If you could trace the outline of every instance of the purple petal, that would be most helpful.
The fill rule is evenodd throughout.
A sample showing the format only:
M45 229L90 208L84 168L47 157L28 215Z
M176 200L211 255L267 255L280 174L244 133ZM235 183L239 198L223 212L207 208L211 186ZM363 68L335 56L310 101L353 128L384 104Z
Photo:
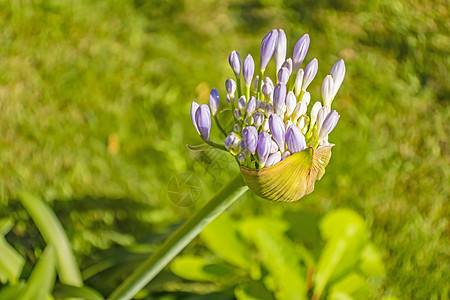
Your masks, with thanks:
M322 94L323 104L325 106L329 106L331 103L333 97L334 89L334 83L333 79L331 75L327 75L324 80L322 86L321 90Z
M282 83L287 84L290 75L289 71L286 67L282 67L278 72L278 82Z
M220 104L220 96L218 91L216 90L218 89L213 88L210 93L209 99L209 103L213 116L216 115L218 109Z
M260 166L264 167L271 150L271 146L272 140L270 136L267 132L263 131L258 135L257 153L259 160Z
M200 134L196 121L195 117L197 109L199 108L199 104L194 101L193 101L191 105L191 119L196 130L199 134Z
M295 125L291 125L288 129L286 133L286 143L289 150L292 154L299 152L305 149L306 148L306 144L305 139L300 129Z
M267 34L263 39L261 44L260 59L260 68L263 73L265 69L273 54L274 53L278 37L278 32L277 30L273 30Z
M309 62L305 69L302 85L302 90L305 91L307 91L306 90L312 81L315 77L317 73L318 69L318 62L316 58L315 58Z
M330 112L323 122L319 133L318 140L321 141L325 139L328 135L335 127L340 117L336 110L332 110L334 111Z
M294 48L293 57L293 72L298 72L303 61L307 53L309 46L310 42L310 38L308 34L305 34L298 40Z
M205 104L201 104L203 105L200 105L195 114L195 119L199 133L204 140L209 140L210 131L211 127L211 116L209 107Z
M249 87L250 87L254 73L255 67L254 61L251 55L249 54L244 61L243 66L243 78L246 86Z
M247 148L253 155L255 152L257 147L258 139L258 133L256 128L252 126L248 126L243 129L242 134L242 139L244 142L245 148Z
M271 114L269 118L269 125L270 131L274 140L277 144L279 148L283 153L285 149L285 125L281 117L276 114Z
M257 101L255 97L253 95L248 102L247 105L247 114L251 116L256 109L257 105Z
M241 65L241 61L239 53L237 51L233 50L229 56L229 63L236 77L238 78L240 77Z
M281 29L279 29L278 32L278 36L276 45L274 53L274 57L276 66L276 71L278 72L286 58L286 44L287 44L285 32Z
M291 91L289 91L286 97L286 116L289 117L291 116L295 108L296 104L296 99L295 94Z
M232 79L228 78L225 83L226 90L229 96L233 98L236 90L236 82Z
M281 161L281 154L280 152L276 152L272 154L268 157L268 158L265 165L267 167L269 167L276 164Z
M334 82L334 90L332 96L334 98L342 83L344 79L346 70L344 61L341 59L333 65L330 74L333 78Z
M275 86L273 98L273 102L274 112L280 116L283 117L286 109L285 98L286 100L286 91L287 89L285 84L284 83L280 83Z

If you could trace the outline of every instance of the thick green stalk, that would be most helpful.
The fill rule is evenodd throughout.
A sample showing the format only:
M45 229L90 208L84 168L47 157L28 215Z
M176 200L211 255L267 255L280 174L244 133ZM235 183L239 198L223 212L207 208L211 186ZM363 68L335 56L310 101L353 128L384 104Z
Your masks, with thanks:
M182 251L185 246L191 241L212 221L223 212L249 189L242 180L241 174L233 179L221 190L201 209L190 218L169 237L158 249L155 253L151 256L140 266L117 288L112 293L107 299L111 300L119 299L123 300L130 299L151 281L176 255Z

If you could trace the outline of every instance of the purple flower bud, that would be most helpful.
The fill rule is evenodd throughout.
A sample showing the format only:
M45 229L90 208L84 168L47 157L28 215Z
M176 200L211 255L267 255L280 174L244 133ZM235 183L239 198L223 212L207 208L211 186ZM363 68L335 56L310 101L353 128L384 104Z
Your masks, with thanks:
M286 67L282 67L278 72L278 82L281 83L287 84L290 75L289 71Z
M274 112L280 116L283 117L286 109L286 105L285 101L286 97L286 91L287 89L285 84L284 83L280 83L275 86L273 98L273 102Z
M300 94L302 90L303 77L305 73L302 68L297 72L297 76L295 76L294 87L295 93L295 95L297 98Z
M265 118L263 123L262 126L262 130L266 131L267 132L268 132L270 128L269 127L269 120L266 118Z
M236 108L233 113L234 113L234 117L238 120L240 120L242 115L240 110Z
M191 104L191 119L194 126L197 132L200 134L196 121L195 117L197 109L199 108L199 104L194 101Z
M228 104L231 104L231 100L229 94L226 95L226 100Z
M257 101L255 97L253 96L251 97L250 98L250 99L247 104L247 113L250 117L256 109L257 105Z
M234 148L240 144L240 140L236 133L235 132L231 132L227 137L225 140L225 147L226 147L228 151L232 150L236 150Z
M307 119L303 116L301 117L300 117L297 123L298 128L299 127L303 134L306 134L308 128L306 127L307 123Z
M241 61L239 53L237 51L233 50L229 56L229 63L236 77L238 78L240 77L241 65Z
M316 58L314 58L314 59L310 61L305 69L302 85L302 90L305 91L307 91L306 90L312 81L315 77L317 73L318 69L318 62Z
M287 120L285 123L285 129L287 130L291 124L292 126L293 124L293 122L291 120Z
M267 103L265 106L265 113L267 117L268 115L268 117L272 114L274 113L274 108L272 104L271 103Z
M293 72L298 72L308 50L310 42L310 38L308 34L305 34L298 40L294 48L293 57Z
M266 106L266 103L264 101L260 100L259 99L257 106L258 110L259 109L265 110Z
M220 103L220 99L219 92L218 93L217 89L213 88L210 93L209 99L209 103L213 116L215 116L219 107Z
M334 81L334 90L332 96L332 98L334 98L342 83L344 79L346 70L344 61L341 59L333 65L330 74L332 77Z
M240 110L242 115L245 113L246 109L246 105L247 105L246 101L246 97L244 95L240 97L237 104L239 109Z
M236 82L232 79L228 78L225 83L225 87L227 92L230 97L234 97L234 96L236 89Z
M285 149L285 125L281 117L276 114L272 114L269 118L269 126L272 136L274 140L277 144L282 153Z
M258 135L257 153L258 157L261 167L265 167L264 166L270 153L272 140L270 136L267 132L263 131Z
M254 154L256 150L258 141L258 132L256 128L252 126L248 126L243 129L242 134L242 139L244 142L245 148L249 150L252 154Z
M286 36L285 32L281 29L279 29L278 32L278 36L276 45L274 53L274 57L276 66L276 71L278 72L286 58L286 49L287 45Z
M253 83L254 85L254 89L258 90L256 89L258 89L259 78L258 74L257 77L256 75Z
M263 39L261 44L260 59L260 68L262 72L264 72L266 67L272 56L275 50L276 45L278 37L278 32L277 30L273 30L267 34Z
M311 110L311 117L310 126L314 126L314 124L315 124L318 112L322 107L321 103L320 102L316 102L313 106Z
M292 154L299 152L305 149L306 147L305 137L303 135L300 129L295 125L292 125L287 129L286 134L286 143L289 150Z
M292 60L293 59L289 58L282 64L281 68L284 67L286 67L289 71L290 76L292 73Z
M289 91L286 97L286 117L290 117L292 114L295 108L296 104L296 99L295 94L291 91Z
M265 119L263 114L258 112L254 116L254 124L256 128L260 127L263 124L264 120Z
M204 140L209 140L210 131L211 127L211 116L209 107L205 104L201 104L195 113L195 119L199 133Z
M273 92L273 88L270 84L264 83L262 86L262 93L263 93L265 97L270 98L270 96L271 96Z
M281 154L280 152L276 152L272 154L268 157L268 158L265 165L267 167L273 166L274 165L281 161Z
M290 156L292 154L288 151L287 151L283 153L281 157L281 160L283 160Z
M325 139L328 135L335 127L340 117L336 110L332 110L334 111L330 112L323 122L319 133L318 140L321 141Z
M241 130L241 128L239 124L234 124L233 127L233 131L237 133L239 133Z
M246 159L245 155L243 153L239 153L241 154L238 154L237 159L238 157L238 161L242 164L245 163Z
M243 78L246 86L249 87L250 87L254 73L255 67L254 61L251 55L249 54L244 61L243 66Z

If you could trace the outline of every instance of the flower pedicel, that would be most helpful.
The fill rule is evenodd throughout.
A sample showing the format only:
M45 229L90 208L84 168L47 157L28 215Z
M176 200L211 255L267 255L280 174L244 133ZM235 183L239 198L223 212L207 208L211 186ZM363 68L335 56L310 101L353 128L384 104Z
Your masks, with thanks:
M335 63L330 72L322 82L322 102L314 102L308 116L307 110L311 100L311 96L307 89L317 74L318 62L315 57L306 65L305 70L301 68L310 44L309 34L303 35L295 45L292 58L286 58L286 36L283 30L274 29L264 37L261 44L259 76L255 76L255 63L250 53L242 63L238 51L232 51L229 57L229 63L237 81L230 78L226 80L225 86L227 94L226 102L222 101L216 88L212 89L209 100L209 107L192 102L191 109L191 116L194 126L201 137L211 146L226 150L237 159L244 182L253 192L262 197L274 201L295 201L312 192L314 188L315 181L320 180L331 157L331 149L334 145L329 143L328 136L337 124L340 116L335 110L331 111L331 106L345 75L345 65L342 59ZM228 132L221 126L218 120L219 106L233 110L234 124ZM211 113L219 129L226 135L224 147L210 141ZM273 55L276 66L276 75L274 79L265 76L265 70ZM241 76L245 87L241 89Z

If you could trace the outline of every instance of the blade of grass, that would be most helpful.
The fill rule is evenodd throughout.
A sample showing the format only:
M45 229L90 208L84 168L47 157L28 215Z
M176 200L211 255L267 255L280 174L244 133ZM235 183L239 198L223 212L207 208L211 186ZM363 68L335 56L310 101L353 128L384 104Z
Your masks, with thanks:
M22 204L30 215L47 244L52 245L55 251L57 263L57 270L61 283L79 287L83 285L82 277L81 276L78 265L72 251L71 246L60 221L54 213L41 199L26 192L21 192L19 198Z

